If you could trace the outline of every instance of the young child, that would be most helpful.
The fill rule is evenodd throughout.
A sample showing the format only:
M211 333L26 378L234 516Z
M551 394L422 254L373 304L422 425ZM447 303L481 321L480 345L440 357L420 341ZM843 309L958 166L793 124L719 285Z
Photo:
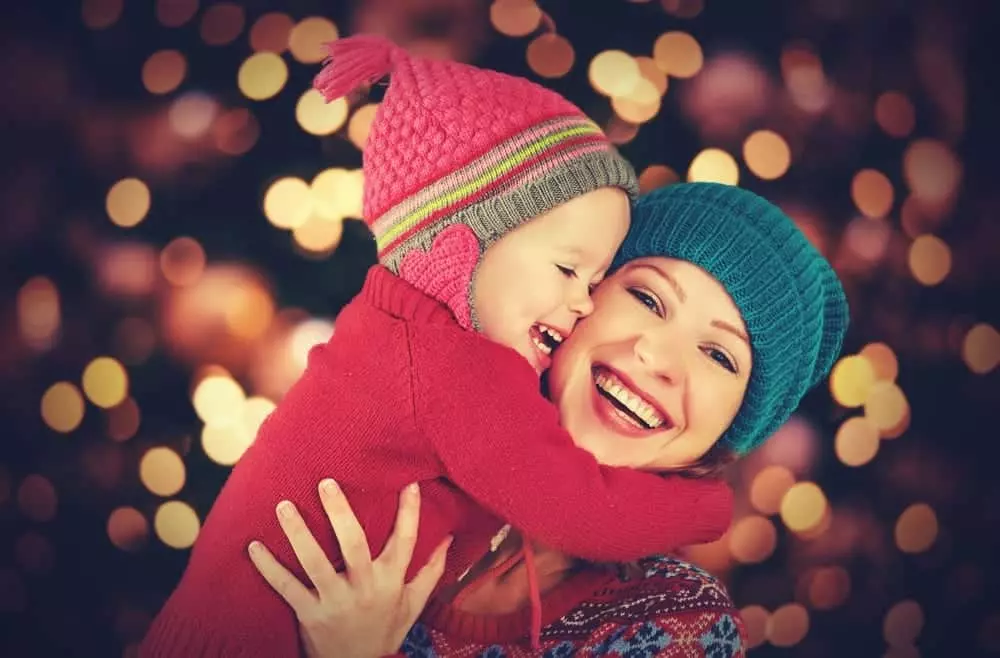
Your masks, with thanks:
M275 518L275 507L286 494L314 530L325 525L314 482L332 476L344 491L377 554L391 532L400 489L412 482L421 483L421 522L410 577L449 534L454 536L440 587L449 585L490 548L491 540L508 522L540 543L592 561L626 561L719 537L730 522L731 492L723 482L666 476L601 466L559 426L556 409L540 395L538 374L548 366L550 352L591 309L588 288L602 277L628 227L628 198L636 192L635 174L594 123L561 96L528 81L456 63L412 57L383 38L362 36L337 41L316 86L331 100L391 73L391 82L374 120L364 155L364 214L376 237L382 264L371 269L360 294L339 313L333 339L311 351L308 367L262 427L256 441L237 464L206 520L181 582L160 613L141 647L141 656L292 656L299 652L297 619L256 572L245 551L258 538L287 566L298 565ZM340 565L335 537L320 537L324 550ZM623 408L633 424L649 428L656 420ZM533 640L537 643L540 620L537 602L533 610Z

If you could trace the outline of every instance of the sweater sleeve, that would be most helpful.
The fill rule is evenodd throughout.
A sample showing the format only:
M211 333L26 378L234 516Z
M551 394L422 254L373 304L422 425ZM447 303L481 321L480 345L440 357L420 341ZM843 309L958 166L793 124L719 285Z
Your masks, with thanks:
M431 348L445 342L414 337L411 348L417 422L432 444L448 477L481 505L536 540L574 556L597 561L625 561L719 538L730 523L732 492L722 480L668 477L632 469L601 466L591 454L577 447L559 423L556 408L540 395L537 374L519 354L472 333L453 337L447 356Z

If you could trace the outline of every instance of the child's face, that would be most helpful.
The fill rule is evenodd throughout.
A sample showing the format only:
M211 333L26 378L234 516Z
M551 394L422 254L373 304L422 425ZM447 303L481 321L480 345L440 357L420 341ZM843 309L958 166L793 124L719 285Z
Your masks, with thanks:
M630 212L627 194L617 188L601 188L571 200L520 226L487 249L479 265L473 284L473 300L482 333L492 340L515 349L541 373L550 366L552 349L571 332L577 320L591 313L590 288L601 280L628 229Z

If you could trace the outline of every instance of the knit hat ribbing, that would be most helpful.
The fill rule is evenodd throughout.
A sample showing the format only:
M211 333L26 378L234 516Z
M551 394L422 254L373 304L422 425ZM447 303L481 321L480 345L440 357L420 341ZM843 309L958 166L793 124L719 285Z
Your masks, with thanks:
M634 171L600 130L579 108L549 89L528 80L451 61L439 61L411 55L381 36L358 35L330 43L330 58L313 85L330 101L390 74L390 82L373 121L363 155L365 181L363 213L376 238L381 263L406 278L401 269L404 258L416 250L430 250L441 231L458 224L469 228L478 241L480 250L523 223L571 199L601 187L620 187L634 198L639 193ZM467 295L453 295L447 301L461 321L468 321ZM439 281L433 287L455 287Z
M645 195L635 203L629 232L614 261L613 270L639 257L664 256L692 262L714 276L726 289L743 316L751 341L753 364L748 388L739 412L722 439L742 456L760 445L788 419L807 391L825 378L839 354L850 317L842 285L828 262L779 208L751 192L736 187L710 183L674 184Z

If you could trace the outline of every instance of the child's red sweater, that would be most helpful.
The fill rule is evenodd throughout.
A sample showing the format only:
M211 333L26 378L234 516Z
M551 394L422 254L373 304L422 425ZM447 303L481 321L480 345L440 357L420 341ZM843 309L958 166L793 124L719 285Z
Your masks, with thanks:
M378 265L370 270L361 293L338 315L334 338L311 352L308 367L261 428L257 438L233 470L205 522L180 583L152 625L139 651L143 657L256 656L272 658L299 655L299 632L294 614L254 569L245 549L253 538L261 541L304 582L308 582L275 518L276 503L291 499L336 565L342 564L334 537L318 500L317 483L328 476L339 482L367 534L373 555L379 554L393 528L399 491L409 482L421 482L421 517L410 577L425 563L430 553L449 533L455 536L440 586L452 582L487 550L490 539L507 522L539 542L577 557L604 562L627 561L719 537L730 523L731 490L723 482L660 476L631 469L602 467L561 428L555 407L540 395L538 377L526 360L514 351L460 327L447 308Z

